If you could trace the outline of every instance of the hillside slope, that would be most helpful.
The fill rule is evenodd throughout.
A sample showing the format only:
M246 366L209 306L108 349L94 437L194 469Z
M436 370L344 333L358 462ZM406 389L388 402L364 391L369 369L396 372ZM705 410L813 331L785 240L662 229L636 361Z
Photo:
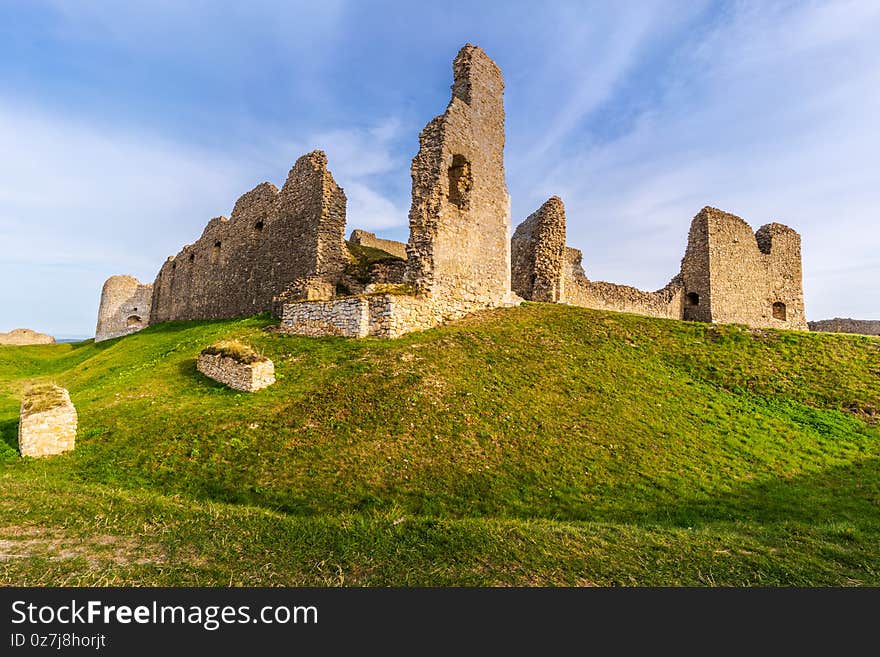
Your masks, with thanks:
M272 333L270 319L165 324L107 343L0 348L0 444L4 495L0 523L0 583L287 584L880 584L880 340L867 337L805 334L696 324L552 305L526 304L520 308L487 312L449 326L391 341L301 338ZM81 419L76 452L44 461L19 459L15 450L20 391L32 380L52 380L69 389ZM200 348L220 338L242 338L275 361L278 384L253 396L229 390L199 375L193 361Z

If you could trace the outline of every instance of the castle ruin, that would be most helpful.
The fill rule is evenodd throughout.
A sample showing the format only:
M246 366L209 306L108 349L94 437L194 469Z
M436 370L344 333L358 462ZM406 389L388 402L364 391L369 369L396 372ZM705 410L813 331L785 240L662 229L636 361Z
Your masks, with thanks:
M131 276L116 275L107 279L102 290L95 336L95 343L140 331L150 324L153 285L140 283L137 279Z
M800 237L782 224L768 224L755 233L738 217L707 206L694 218L680 273L663 289L653 292L587 279L579 250L566 246L565 212L562 200L554 196L510 234L510 201L504 173L504 85L500 69L482 49L467 43L454 59L451 98L444 113L428 123L419 136L419 149L412 162L412 203L409 215L410 236L406 245L356 229L345 242L346 196L328 171L326 154L317 150L298 159L280 191L270 183L260 184L237 201L230 217L212 218L199 239L165 261L151 289L130 277L111 277L104 286L97 335L102 340L170 320L219 319L271 312L280 318L282 331L309 336L394 337L455 319L478 310L513 305L524 299L568 304L669 318L807 330L801 286Z
M693 219L681 270L664 288L655 292L646 292L627 286L588 280L581 264L581 251L565 246L565 211L561 200L554 196L518 227L512 238L514 291L525 298L537 301L550 301L657 317L719 323L741 323L749 326L808 330L804 312L800 244L800 235L778 222L765 225L755 232L739 217L711 207L703 208Z

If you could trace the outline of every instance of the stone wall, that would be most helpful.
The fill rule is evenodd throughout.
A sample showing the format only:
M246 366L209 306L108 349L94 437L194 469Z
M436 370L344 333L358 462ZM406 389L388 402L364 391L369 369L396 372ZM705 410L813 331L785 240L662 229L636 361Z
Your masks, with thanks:
M807 330L802 288L800 236L789 227L776 223L767 224L755 232L740 217L706 206L692 221L686 253L682 262L681 277L685 288L684 319L725 323L742 323L750 326Z
M272 360L266 359L251 363L241 363L233 358L214 354L201 353L197 360L197 369L208 377L234 389L249 392L254 392L275 383L274 366Z
M562 202L555 196L521 224L512 237L512 278L515 291L526 298L537 301L560 301L584 307L634 313L655 317L726 323L742 323L752 326L806 330L801 279L800 237L795 231L779 223L768 224L755 232L740 218L713 208L704 208L693 220L680 273L663 288L655 292L645 292L632 287L588 279L581 264L582 252L565 246L565 214Z
M401 242L379 238L373 233L364 230L356 229L350 234L349 241L364 246L379 249L404 260L407 258L406 244Z
M554 196L542 205L540 209L531 215L517 227L511 239L511 283L513 291L523 298L543 302L565 302L565 249L566 231L564 205L559 197Z
M582 254L580 250L565 246L566 224L564 205L559 197L552 197L518 226L511 239L512 259L512 283L517 294L531 301L562 302L585 307L633 313L656 317L681 318L683 294L681 280L676 278L658 292L645 292L632 287L588 279L582 265Z
M510 290L510 205L503 162L504 136L503 80L499 68L480 48L467 44L459 52L453 63L454 80L451 100L444 114L433 119L420 134L420 148L412 163L412 206L409 214L410 236L407 248L408 258L407 280L421 292L453 295L471 302L492 306L505 305L512 301Z
M74 450L77 427L77 414L67 390L53 385L40 385L25 392L21 405L18 437L19 451L22 456L43 457Z
M153 286L149 284L141 284L134 276L118 275L107 279L102 290L95 336L95 343L109 339L130 334L141 330L149 325Z
M880 336L880 320L861 320L846 318L836 318L811 322L807 323L810 331L842 333L860 334L871 336Z
M254 315L266 311L276 311L284 299L330 298L350 258L344 239L346 197L328 170L326 155L320 150L298 158L281 190L269 183L261 184L238 200L229 219L220 217L211 220L198 241L186 247L162 266L154 285L150 323L156 323L176 319L207 319Z
M6 333L0 332L0 345L13 345L17 346L30 345L51 344L55 343L54 337L49 335L40 333L26 328L18 328Z
M305 336L335 336L358 338L370 336L382 338L396 338L413 331L427 329L493 306L464 300L454 295L446 297L441 294L409 294L369 291L364 295L320 301L302 301L285 304L282 313L281 326L283 331Z

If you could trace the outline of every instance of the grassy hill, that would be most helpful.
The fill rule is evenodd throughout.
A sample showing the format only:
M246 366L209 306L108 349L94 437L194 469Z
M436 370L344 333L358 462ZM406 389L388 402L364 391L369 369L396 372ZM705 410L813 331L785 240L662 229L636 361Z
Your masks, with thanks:
M712 326L552 305L525 304L392 341L301 338L273 333L270 318L215 322L174 322L108 342L0 348L0 584L287 585L609 584L640 585L880 585L880 339ZM20 390L35 380L56 382L69 390L81 418L76 452L45 460L20 459L16 452ZM229 390L196 372L195 355L220 338L244 340L275 361L278 384L253 395Z

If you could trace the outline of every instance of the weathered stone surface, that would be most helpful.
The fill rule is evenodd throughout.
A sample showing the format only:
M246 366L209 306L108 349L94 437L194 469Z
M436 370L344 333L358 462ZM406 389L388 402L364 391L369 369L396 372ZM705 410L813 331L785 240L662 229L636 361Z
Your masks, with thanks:
M407 279L420 291L472 302L477 307L492 307L513 302L510 290L510 205L503 162L504 134L503 82L500 70L481 48L468 44L461 49L453 64L452 98L444 114L433 119L420 134L420 148L412 163L412 204L409 216L410 228Z
M515 291L523 297L534 301L563 302L584 307L634 313L663 318L681 318L682 285L678 277L658 292L645 292L632 287L588 279L582 266L582 254L580 250L565 246L566 224L564 205L559 197L552 197L539 209L518 226L512 238L512 279Z
M707 206L696 215L691 225L687 249L682 262L681 275L685 294L683 319L724 323L740 323L755 327L807 330L803 299L800 236L789 227L776 223L765 225L755 232L740 217Z
M241 363L233 358L215 354L201 353L197 360L197 369L206 376L237 390L248 392L254 392L275 383L274 366L272 360L266 359L251 363Z
M96 329L95 342L100 342L105 340L130 334L141 330L149 325L153 288L152 284L141 284L136 278L126 275L118 275L109 277L103 286Z
M531 215L517 227L511 240L511 283L513 291L523 298L543 302L565 302L564 282L566 229L564 206L560 197L554 196L542 205L540 209Z
M513 261L513 283L517 292L526 298L538 301L560 301L586 307L636 313L655 317L726 323L742 323L756 327L772 327L806 330L801 282L800 238L795 231L779 223L768 224L755 232L740 218L713 208L704 208L693 220L681 272L662 289L655 292L645 292L631 287L587 279L581 264L582 254L578 250L561 246L565 240L565 217L563 203L554 197L519 226L512 239Z
M77 427L77 414L67 390L54 385L43 384L33 387L25 392L21 406L18 436L19 451L22 456L43 457L74 450Z
M51 344L55 343L54 337L49 335L40 333L26 328L18 328L6 333L0 332L0 345L14 345L19 346L28 345Z
M154 284L150 322L155 323L176 319L209 319L251 315L266 311L278 311L282 299L331 298L350 258L344 239L346 198L327 168L326 154L315 151L298 159L280 192L270 183L261 184L238 200L230 218L221 217L210 220L198 242L187 246L163 265Z
M349 241L360 245L379 249L399 258L407 259L406 243L379 238L373 233L364 230L356 229L350 234Z
M848 318L836 318L832 319L822 320L807 323L810 331L859 334L871 336L880 336L880 320L860 320Z

